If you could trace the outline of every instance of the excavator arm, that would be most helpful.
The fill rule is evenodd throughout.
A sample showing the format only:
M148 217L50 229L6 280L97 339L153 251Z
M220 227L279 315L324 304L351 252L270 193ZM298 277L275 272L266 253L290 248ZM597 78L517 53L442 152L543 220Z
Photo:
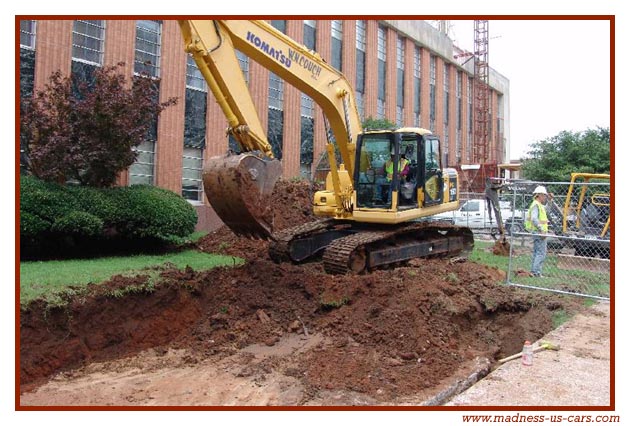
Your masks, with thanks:
M342 73L329 65L316 53L288 37L264 21L248 20L180 20L179 23L187 52L191 54L228 121L227 132L237 140L243 152L240 156L224 156L212 158L204 169L204 187L209 200L218 215L236 233L255 237L270 238L273 231L270 200L274 185L281 172L281 167L274 157L247 85L239 66L236 49L309 96L321 107L326 118L328 142L327 150L330 162L337 205L342 205L342 193L350 194L353 188L342 188L334 158L334 143L337 147L349 176L353 176L356 137L362 129L351 86ZM299 140L284 142L299 144Z

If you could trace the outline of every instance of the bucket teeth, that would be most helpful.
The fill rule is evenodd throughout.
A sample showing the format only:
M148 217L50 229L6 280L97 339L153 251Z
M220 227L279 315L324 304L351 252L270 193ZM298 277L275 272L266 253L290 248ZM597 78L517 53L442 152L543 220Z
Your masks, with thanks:
M273 232L273 213L271 203L271 197L274 186L281 173L280 161L263 159L253 154L241 154L215 157L210 159L203 172L204 189L210 203L219 217L235 234L254 239L270 239Z

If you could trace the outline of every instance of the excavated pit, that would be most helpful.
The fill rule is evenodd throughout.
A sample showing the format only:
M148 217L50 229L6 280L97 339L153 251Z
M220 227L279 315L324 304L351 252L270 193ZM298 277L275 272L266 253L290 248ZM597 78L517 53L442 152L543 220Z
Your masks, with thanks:
M295 335L303 339L317 337L317 343L308 349L273 356L258 365L266 375L279 374L301 383L301 397L294 403L315 405L323 393L343 392L364 396L372 404L394 404L418 394L436 392L455 372L479 359L494 360L520 351L524 339L535 341L552 329L552 315L559 310L570 312L578 308L572 299L518 290L500 284L504 277L501 271L468 261L451 263L441 260L415 261L404 267L358 276L331 276L317 263L303 265L275 264L267 258L265 242L241 239L223 227L198 243L201 250L243 256L248 261L244 266L204 271L165 269L161 271L159 283L152 292L130 292L119 298L122 289L141 286L148 277L141 276L133 278L118 276L57 308L37 301L22 309L20 317L20 381L22 394L32 392L61 372L77 371L91 363L125 359L141 360L138 355L149 349L160 355L179 350L185 353L185 366L201 365L208 361L242 363L233 367L242 371L252 368L251 357L241 356L253 346L272 348ZM280 181L280 191L274 192L276 223L281 228L310 220L310 186L305 183Z

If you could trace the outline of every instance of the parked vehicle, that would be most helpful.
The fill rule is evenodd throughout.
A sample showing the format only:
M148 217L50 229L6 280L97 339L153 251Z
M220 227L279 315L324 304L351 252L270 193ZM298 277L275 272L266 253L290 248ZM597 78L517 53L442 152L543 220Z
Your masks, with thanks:
M487 229L494 231L498 231L498 224L494 213L491 214L488 209L488 205L485 199L470 199L462 204L459 209L452 212L443 213L436 216L442 219L452 219L453 225L463 226L475 229ZM512 211L510 201L500 201L499 203L502 218L506 227L506 231L509 233L507 225L512 221L514 215L522 225L524 212L518 210Z

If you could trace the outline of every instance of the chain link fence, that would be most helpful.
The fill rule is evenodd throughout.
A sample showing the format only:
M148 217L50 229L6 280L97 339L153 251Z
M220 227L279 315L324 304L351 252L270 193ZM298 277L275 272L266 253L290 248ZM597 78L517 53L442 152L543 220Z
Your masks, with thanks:
M608 175L574 174L570 183L523 182L507 182L502 199L511 198L511 209L514 214L505 219L505 227L510 247L510 255L507 276L508 283L512 285L535 288L602 299L610 299L610 229L612 225L610 221L610 184ZM547 251L542 270L542 276L538 277L531 275L534 239L541 236L530 233L525 230L525 219L533 197L533 189L539 185L544 185L550 195L546 204L546 209L549 222L549 234L545 236Z
M460 192L460 206L458 210L443 213L434 216L442 220L445 220L455 225L470 228L476 236L482 239L488 238L492 235L499 235L499 222L495 216L495 214L488 206L484 193L470 192ZM513 216L517 224L524 224L526 210L520 204L515 208L514 206L513 193L504 191L499 194L499 201L501 220L506 229L513 221Z

